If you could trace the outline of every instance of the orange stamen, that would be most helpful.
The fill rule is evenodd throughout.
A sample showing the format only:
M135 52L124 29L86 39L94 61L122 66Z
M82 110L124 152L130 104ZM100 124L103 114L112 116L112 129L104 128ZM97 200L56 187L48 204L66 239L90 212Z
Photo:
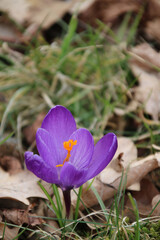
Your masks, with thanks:
M58 167L62 167L66 161L67 162L68 162L71 155L70 153L73 147L73 146L77 144L77 140L73 141L74 140L70 140L63 143L64 148L68 151L67 155L63 162L63 164L59 164L55 166Z

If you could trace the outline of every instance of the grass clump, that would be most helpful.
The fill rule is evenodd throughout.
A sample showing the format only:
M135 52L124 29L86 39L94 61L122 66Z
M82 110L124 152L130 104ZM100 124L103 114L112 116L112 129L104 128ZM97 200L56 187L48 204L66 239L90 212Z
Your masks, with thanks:
M118 46L107 43L103 43L98 34L94 37L94 32L89 35L87 43L84 44L83 40L77 38L78 35L72 29L72 33L65 38L61 44L57 44L38 46L35 48L30 48L25 56L20 55L18 61L15 61L13 54L8 48L7 56L13 63L2 70L0 74L1 79L0 86L0 92L5 95L5 100L0 107L0 115L2 121L3 113L11 100L11 106L7 113L5 124L9 124L10 128L15 129L18 115L21 114L21 128L30 124L38 113L45 111L57 104L66 106L70 110L77 119L79 125L90 129L94 135L101 135L105 129L109 118L113 113L115 107L120 107L124 108L128 100L126 93L130 87L126 80L126 72L122 65L127 65L128 57ZM71 21L69 29L73 27Z
M123 38L129 19L130 15L127 15L120 30L118 36L111 34L112 38L114 37L114 43L106 40L106 35L101 33L104 26L100 23L100 28L96 30L89 28L85 33L77 34L75 30L78 21L74 18L70 22L68 33L62 42L55 42L49 45L43 41L43 45L37 42L37 47L31 45L26 51L25 56L21 54L15 59L15 52L3 45L1 46L2 52L0 56L0 92L4 98L0 107L1 134L8 129L14 131L17 138L21 135L16 133L33 122L38 114L42 112L46 112L55 105L62 105L68 108L74 115L79 126L87 128L91 131L95 139L99 139L101 135L105 134L108 130L113 129L120 134L134 137L143 134L148 134L149 141L139 143L139 148L149 149L149 153L153 151L151 144L160 144L160 136L151 133L159 128L154 126L149 126L140 119L135 112L130 112L125 115L114 122L112 120L115 116L115 109L125 110L128 103L133 99L131 88L135 86L137 80L132 74L128 65L129 61L129 57L126 50L123 46ZM91 221L85 220L85 217L90 217L90 212L87 212L87 216L78 218L78 214L79 202L75 214L75 220L66 224L66 229L65 231L62 216L63 215L59 215L59 225L63 228L58 231L65 240L64 233L68 239L128 239L132 240L146 239L160 239L160 221L153 223L141 223L136 203L132 197L130 198L136 218L136 223L130 223L128 219L123 216L125 192L125 183L121 182L111 210L107 212L105 204L93 187L92 189L95 195L101 208L100 212L103 223L96 222L93 217ZM123 123L134 119L139 128L135 130L131 131L131 126L128 128L121 127L117 128L119 122ZM128 41L126 40L126 46L132 44L135 36L138 16L136 20L136 24L132 26ZM53 239L58 230L52 234L39 230L38 232L32 231L32 233L40 234L45 239ZM94 230L82 226L90 225L94 226ZM79 231L81 225L83 230ZM51 204L53 205L52 199L50 199Z

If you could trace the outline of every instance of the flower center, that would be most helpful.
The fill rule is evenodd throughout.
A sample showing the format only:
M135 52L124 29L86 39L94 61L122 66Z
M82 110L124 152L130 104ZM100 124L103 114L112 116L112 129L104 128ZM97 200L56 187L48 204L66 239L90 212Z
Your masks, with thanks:
M68 140L70 141L63 142L63 144L64 148L68 151L67 155L63 162L63 164L59 164L55 166L58 167L62 167L66 161L67 162L68 162L71 155L70 153L73 147L73 146L77 144L77 140L73 141L74 140Z

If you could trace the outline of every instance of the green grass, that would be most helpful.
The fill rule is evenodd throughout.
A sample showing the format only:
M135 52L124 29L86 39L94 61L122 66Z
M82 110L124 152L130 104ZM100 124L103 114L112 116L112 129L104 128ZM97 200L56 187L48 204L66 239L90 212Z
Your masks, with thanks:
M155 126L149 125L140 118L138 114L138 110L128 113L121 117L117 117L115 113L116 107L125 110L131 99L127 93L133 87L137 84L137 80L132 74L128 65L130 56L126 48L135 45L137 28L137 27L142 14L141 10L130 27L130 31L128 33L128 27L130 23L131 13L127 14L116 34L102 23L98 22L99 26L96 30L89 27L84 33L76 34L77 19L74 15L69 25L67 35L61 40L49 45L43 39L37 40L25 48L25 55L20 55L17 60L11 52L0 55L0 94L5 97L5 101L1 102L0 107L1 137L8 132L14 132L16 137L25 150L27 148L23 144L23 134L18 134L18 131L22 132L23 128L33 123L39 113L46 112L52 107L57 104L65 106L70 110L76 119L79 127L84 127L89 129L93 135L96 142L101 136L109 131L113 131L119 135L132 137L137 144L138 149L147 149L150 153L154 152L152 144L160 145L160 134L153 134L159 130L159 126ZM76 208L75 217L71 222L66 222L62 215L62 204L57 194L57 206L46 191L51 204L51 207L48 203L49 208L55 211L57 215L59 224L61 228L58 230L53 229L53 234L48 233L40 228L37 230L21 227L19 236L26 230L44 239L55 239L54 235L58 233L62 234L62 239L67 236L71 239L127 239L157 239L160 235L160 224L158 217L152 224L153 217L149 218L150 224L147 219L141 220L136 204L135 200L129 195L136 221L133 223L123 214L125 193L125 182L122 181L119 187L118 192L115 196L111 209L107 210L100 196L91 184L91 187L96 197L100 207L100 211L93 213L87 209L84 217L78 217L78 210L80 202L81 188L78 194L79 198ZM133 122L137 125L137 129L131 129L127 126L127 122ZM144 134L148 134L141 142L137 142L137 139ZM120 129L120 123L125 123L126 127ZM107 41L108 34L112 41ZM95 230L91 230L88 225L92 226ZM54 192L57 191L54 185L53 187ZM97 214L99 218L97 221ZM84 219L88 217L89 220Z
M0 73L1 80L0 85L0 92L6 95L7 101L0 106L1 120L4 118L1 132L4 131L6 126L15 129L17 117L21 113L22 127L31 123L37 114L43 111L47 111L51 107L58 104L68 107L76 118L79 125L88 128L97 136L103 133L107 124L108 119L113 113L115 107L120 107L124 108L127 101L125 95L130 86L125 80L126 72L122 69L122 65L127 65L128 56L121 51L118 46L109 44L104 44L104 39L99 38L99 33L91 29L86 33L87 43L83 40L82 36L77 37L75 30L75 19L69 28L69 32L60 45L51 46L47 45L41 46L41 45L36 48L31 47L21 61L15 62L11 66L7 66ZM7 57L10 58L9 54Z

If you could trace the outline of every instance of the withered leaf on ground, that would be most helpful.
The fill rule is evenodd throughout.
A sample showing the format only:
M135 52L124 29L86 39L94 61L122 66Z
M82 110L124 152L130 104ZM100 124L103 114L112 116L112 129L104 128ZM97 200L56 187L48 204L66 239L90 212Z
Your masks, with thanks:
M22 171L23 166L22 159L22 153L18 150L16 142L14 138L11 138L7 140L8 141L0 145L0 167L1 167L7 172L11 174L15 174L21 171Z
M15 209L4 209L2 212L1 217L2 215L5 219L5 221L13 223L17 225L23 225L21 224L25 223L32 226L39 225L43 223L44 223L44 221L43 219L36 216L36 214L33 214L29 213L28 208L27 210Z
M159 192L158 189L156 189L155 185L148 179L150 178L143 178L141 182L141 190L139 191L133 191L131 192L132 196L136 201L138 208L140 216L145 217L146 217L150 214L152 210L155 206L157 202L157 199L154 197L158 196ZM133 208L129 198L127 197L126 196L125 203L125 215L126 215L131 219L129 220L134 221L136 220L136 216L133 213ZM152 216L156 216L157 215L157 211L152 212ZM155 199L154 201L152 200Z
M15 1L11 0L1 0L0 3L0 10L8 13L10 17L11 18L18 23L21 24L28 22L28 24L34 23L41 27L41 29L47 28L53 24L61 18L71 7L74 3L74 1L69 1L49 0L44 0L46 1L40 0L31 0L33 1L27 0L19 0Z
M152 200L152 209L156 206L155 210L154 211L154 215L160 216L160 193L155 196L154 197Z
M127 169L132 162L137 160L137 149L135 145L131 139L124 137L118 137L118 148L114 157L114 158L108 166L100 173L99 177L101 181L102 182L106 184L110 184L113 182L122 175L122 171ZM134 185L131 186L130 185L128 189L137 190L141 189L139 183L135 182Z
M20 228L16 227L11 228L10 226L10 228L5 224L6 223L0 222L0 237L2 240L4 229L5 227L5 231L4 240L10 240L17 236L19 231L19 229Z
M44 113L42 113L38 115L36 119L31 126L26 127L23 132L26 139L28 143L32 144L36 137L36 133L37 129L41 127L42 122L46 114Z
M23 170L17 174L15 175L11 175L6 172L0 168L1 181L0 184L0 199L14 199L18 201L19 201L25 205L29 205L28 197L34 197L45 198L46 200L46 196L45 195L38 185L37 182L39 179L32 173L27 170Z
M110 166L115 169L115 164L118 165L118 159L119 154L123 153L122 157L121 166L122 164L123 168L127 168L129 164L137 159L137 149L135 145L131 139L126 137L118 137L118 147L114 157L114 160L112 160L109 166Z
M133 63L137 65L146 70L152 71L152 70L154 71L156 67L159 68L160 68L160 53L155 51L148 43L143 43L138 45L133 48L132 48L131 52L132 56L131 63Z
M129 11L135 12L137 13L142 5L142 4L140 1L136 0L132 0L128 2L128 0L120 0L122 1L114 0L113 1L107 0L100 0L102 1L95 0L97 1L92 1L90 5L80 13L79 18L84 22L93 26L96 26L96 19L98 19L103 22L112 26L118 18L120 16L123 14L124 14Z
M123 187L128 187L132 185L137 182L139 182L151 171L157 168L158 168L160 163L157 155L151 155L141 160L134 162L131 164L129 169L125 171L124 172L122 183L124 184ZM110 187L100 181L100 179L96 178L95 179L92 184L99 194L103 201L109 199L114 196L114 195L118 190L119 185L121 181L122 176L118 176L111 184L113 188ZM97 199L90 187L87 191L88 185L88 183L85 183L83 187L82 196L82 200L85 204L87 207L91 207L97 204L98 204ZM73 206L76 206L76 202L77 196L73 191L72 194L72 200ZM84 209L84 207L81 203L80 207L80 211Z
M133 15L132 22L131 20L129 24L129 28L131 25L135 20L135 16L141 13L142 15L140 20L139 27L144 36L148 39L157 40L155 41L160 42L160 33L159 29L160 19L160 4L159 0L140 0L142 1L136 0L120 0L122 1L116 0L104 0L98 1L100 0L95 0L93 1L86 1L89 3L82 6L83 7L79 9L79 18L84 22L93 26L97 26L97 19L98 19L106 24L110 27L114 28L114 24L116 26L121 24L123 20L123 16L129 12L134 13Z
M4 157L0 157L0 166L6 171L11 174L15 174L21 171L22 169L22 167L19 160L16 158L12 156L2 156Z
M160 112L160 93L159 95L160 89L160 75L159 71L156 70L156 67L160 68L160 54L158 53L147 44L142 44L138 46L137 46L132 50L133 54L134 54L132 60L131 58L130 66L133 73L137 78L140 85L134 88L135 94L135 99L140 102L144 105L145 112L149 114L153 117L153 119L157 121L158 120L158 116Z
M3 41L10 42L14 42L18 43L23 40L21 32L12 24L10 20L8 20L6 16L1 16L0 27L0 40Z

